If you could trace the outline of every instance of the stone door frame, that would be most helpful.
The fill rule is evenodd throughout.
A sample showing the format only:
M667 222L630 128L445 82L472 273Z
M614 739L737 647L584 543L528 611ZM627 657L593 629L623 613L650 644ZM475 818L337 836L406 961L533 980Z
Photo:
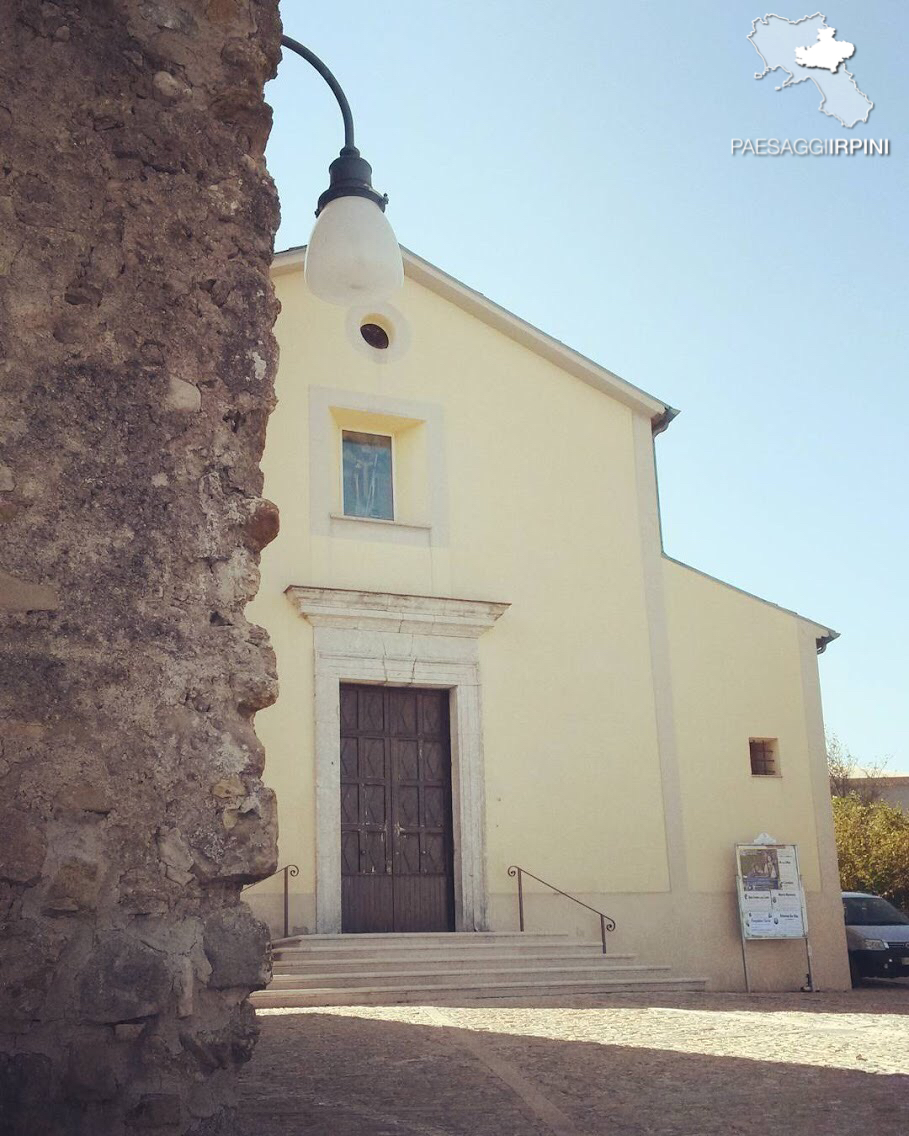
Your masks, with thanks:
M285 593L314 629L316 871L316 933L328 934L341 932L340 709L340 683L347 682L444 688L450 691L455 928L458 932L487 929L485 789L478 640L510 606L504 603L300 586L290 586Z

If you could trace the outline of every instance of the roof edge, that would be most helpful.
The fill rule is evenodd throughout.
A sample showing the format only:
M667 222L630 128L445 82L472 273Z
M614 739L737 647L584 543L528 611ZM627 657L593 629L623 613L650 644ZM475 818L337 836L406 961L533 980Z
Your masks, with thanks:
M817 651L819 655L824 652L829 643L840 637L840 633L817 621L804 616L796 611L784 607L712 575L700 569L696 568L669 555L665 551L661 554L663 559L744 596L792 617L820 632L816 637Z
M651 422L654 436L666 429L678 411L662 401L637 387L529 323L402 246L405 274L411 279L453 303L504 335L596 389L615 398L633 411L647 415ZM277 275L286 272L304 260L305 246L296 246L274 253L273 270Z
M909 774L894 773L881 775L871 774L860 774L856 776L852 776L847 779L850 784L859 783L871 783L882 788L909 788Z

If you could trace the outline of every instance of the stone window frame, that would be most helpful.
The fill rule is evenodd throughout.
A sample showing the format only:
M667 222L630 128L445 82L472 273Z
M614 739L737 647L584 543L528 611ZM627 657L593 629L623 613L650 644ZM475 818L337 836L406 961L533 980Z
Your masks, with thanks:
M507 603L299 586L290 586L285 592L298 611L314 628L314 647L316 866L316 934L335 934L341 931L340 709L340 684L350 682L449 689L450 698L455 921L456 931L487 930L485 786L478 640L509 607Z
M447 547L450 539L444 413L441 405L331 388L313 386L309 392L309 466L310 528L313 535L430 548ZM426 480L428 507L427 523L352 517L336 510L343 509L343 493L338 501L339 488L333 476L335 439L339 431L332 410L348 411L421 423L427 432L426 467L417 474Z

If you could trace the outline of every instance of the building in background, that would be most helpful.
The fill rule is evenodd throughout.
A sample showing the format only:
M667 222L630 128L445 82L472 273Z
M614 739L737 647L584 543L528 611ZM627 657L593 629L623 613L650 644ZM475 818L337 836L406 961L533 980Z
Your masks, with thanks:
M303 281L301 249L278 255L273 272L280 301L278 404L268 427L264 491L281 509L281 534L263 554L261 587L249 615L268 629L277 654L281 692L277 704L256 717L268 756L265 776L279 800L281 862L300 866L289 900L294 933L515 929L516 889L506 869L517 863L616 919L610 949L707 977L716 989L743 988L733 846L764 832L799 848L818 985L849 986L816 659L834 633L824 626L729 586L666 555L662 548L652 440L674 416L670 407L528 325L412 254L405 254L407 279L396 305L346 313L311 298ZM803 943L769 942L749 946L754 988L798 989L806 975ZM528 928L598 937L597 918L542 887L525 895ZM283 921L280 877L246 891L246 898L278 935Z
M847 783L848 791L857 793L863 800L880 800L909 814L909 775L876 775L850 778Z

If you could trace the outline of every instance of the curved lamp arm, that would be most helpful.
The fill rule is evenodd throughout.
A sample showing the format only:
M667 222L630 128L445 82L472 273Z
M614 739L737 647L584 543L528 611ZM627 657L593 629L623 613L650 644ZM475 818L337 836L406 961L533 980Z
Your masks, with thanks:
M293 51L311 64L316 71L322 76L332 91L339 105L344 125L345 148L355 149L354 130L352 115L348 101L336 78L324 63L312 51L289 36L281 35L281 46Z
M319 196L316 217L330 201L346 196L363 197L373 202L384 212L388 198L373 188L371 179L372 169L369 163L362 158L354 142L354 127L349 103L340 85L328 67L309 49L290 37L282 35L281 45L293 51L307 61L323 77L335 96L340 108L344 125L345 143L338 156L329 166L330 186Z

